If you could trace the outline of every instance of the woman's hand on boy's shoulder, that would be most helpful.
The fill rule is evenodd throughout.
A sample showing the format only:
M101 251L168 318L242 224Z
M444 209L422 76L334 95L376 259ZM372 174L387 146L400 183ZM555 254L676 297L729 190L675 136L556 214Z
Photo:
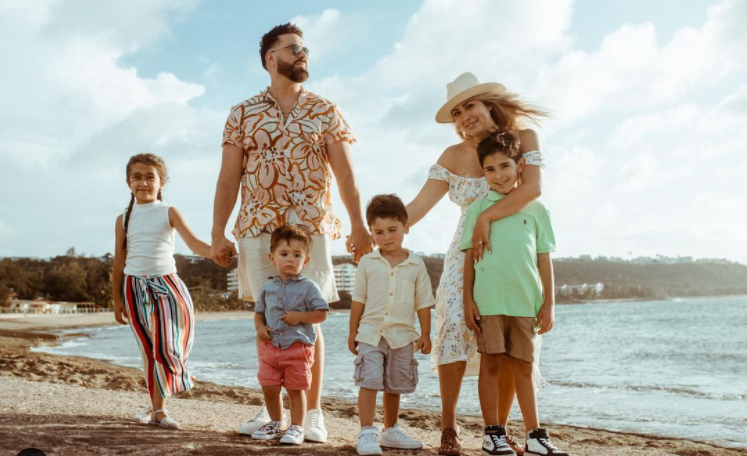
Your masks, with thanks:
M541 307L538 314L537 319L537 326L539 327L538 334L544 334L552 330L554 326L555 322L554 309L554 304L545 302Z

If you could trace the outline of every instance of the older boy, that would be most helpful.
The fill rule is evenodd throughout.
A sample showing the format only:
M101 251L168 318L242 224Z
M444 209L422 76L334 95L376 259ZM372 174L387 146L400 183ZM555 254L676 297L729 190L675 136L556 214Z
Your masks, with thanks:
M471 234L479 214L513 190L524 165L516 135L510 132L500 132L487 137L478 145L478 157L490 189L487 196L474 202L470 207L467 214L460 248L465 251L464 287L465 318L467 325L477 333L481 361L478 389L485 426L482 455L516 455L507 442L505 428L498 423L496 387L500 368L503 363L511 363L518 399L527 432L525 455L568 456L553 445L546 430L539 427L538 414L532 374L538 325L540 334L549 331L554 323L554 284L550 254L555 248L555 241L548 211L539 201L532 202L516 214L490 223L490 239L493 253L487 252L479 263L474 264Z
M418 379L418 364L412 355L416 349L425 354L430 353L430 308L433 304L431 283L422 259L402 247L404 236L408 230L407 212L403 203L396 195L378 195L371 200L366 211L366 219L378 249L362 258L357 269L350 319L349 350L357 356L355 362L355 385L360 387L358 399L361 428L357 441L358 455L382 455L382 447L405 449L421 449L423 444L406 434L398 423L400 395L414 392ZM379 431L374 425L377 392L384 390L383 400L385 429L379 442ZM416 314L422 331L419 337L414 327Z

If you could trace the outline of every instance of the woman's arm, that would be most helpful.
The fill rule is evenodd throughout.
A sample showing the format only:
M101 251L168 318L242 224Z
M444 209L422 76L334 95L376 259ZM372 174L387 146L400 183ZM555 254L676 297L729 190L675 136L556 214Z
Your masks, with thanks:
M541 195L542 190L543 170L540 166L530 165L525 165L521 177L521 184L502 199L480 214L474 229L472 241L474 246L480 246L492 253L489 237L489 226L491 222L510 216L518 212ZM519 131L520 149L522 153L531 151L540 150L539 138L536 132L530 129ZM475 260L479 262L482 258L484 250L477 247L474 252Z
M443 181L432 179L428 179L418 194L406 207L408 215L408 223L411 228L414 225L424 217L441 199L448 191L448 183Z
M123 244L125 237L125 232L123 226L123 216L121 215L116 218L115 235L115 245L113 263L112 286L112 297L114 305L114 312L115 320L121 324L127 325L128 315L122 299L122 291L126 253Z
M197 238L196 236L187 225L179 211L174 207L169 207L169 220L172 227L176 229L176 230L192 252L205 258L212 258L211 246Z

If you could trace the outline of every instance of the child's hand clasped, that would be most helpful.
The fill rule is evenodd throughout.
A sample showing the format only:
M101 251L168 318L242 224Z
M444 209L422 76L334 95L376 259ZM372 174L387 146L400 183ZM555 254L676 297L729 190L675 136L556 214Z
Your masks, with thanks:
M537 318L537 325L539 328L538 334L543 334L548 332L552 330L554 326L555 321L554 312L554 305L546 303L541 306Z
M280 320L291 326L295 326L302 322L306 314L305 312L289 312L280 317Z
M431 343L430 336L424 334L419 337L416 348L423 354L430 354L431 350Z
M271 328L267 326L262 326L258 328L257 329L257 337L261 340L271 340L271 337L270 332L272 332L272 328Z
M468 328L478 333L481 331L479 324L481 318L478 307L474 301L469 301L465 300L464 305L465 320Z

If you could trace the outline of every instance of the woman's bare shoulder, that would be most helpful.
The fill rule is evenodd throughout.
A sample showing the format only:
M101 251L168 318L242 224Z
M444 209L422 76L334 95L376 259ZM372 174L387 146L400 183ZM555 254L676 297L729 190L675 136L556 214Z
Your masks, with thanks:
M462 152L465 146L464 143L459 143L453 145L446 148L437 161L437 163L453 173L456 173L458 170L460 152Z

